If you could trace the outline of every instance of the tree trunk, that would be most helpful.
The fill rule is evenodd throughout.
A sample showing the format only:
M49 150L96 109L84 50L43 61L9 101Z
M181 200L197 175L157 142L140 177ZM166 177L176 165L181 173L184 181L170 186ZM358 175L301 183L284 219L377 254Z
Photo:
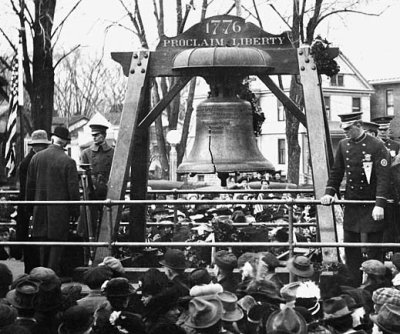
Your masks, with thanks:
M50 132L51 128L53 112L54 86L54 79L53 56L51 40L51 34L53 25L54 15L56 4L56 0L35 0L35 15L33 45L33 61L32 70L34 86L33 87L33 93L31 97L33 129L43 129Z
M299 121L291 112L285 109L286 117L286 135L288 147L288 162L287 179L289 183L299 184L299 175L300 157L301 149L298 140ZM297 84L295 76L292 76L291 81L290 94L290 98L294 101L301 107L303 103L299 104L302 100L302 87Z
M155 132L157 144L159 152L160 160L162 171L162 176L161 174L162 179L167 179L169 174L169 166L167 156L166 145L163 130L162 117L162 113L155 119ZM157 80L153 80L153 91L152 98L153 102L152 105L154 106L160 101L160 97L158 91L158 85L156 81Z

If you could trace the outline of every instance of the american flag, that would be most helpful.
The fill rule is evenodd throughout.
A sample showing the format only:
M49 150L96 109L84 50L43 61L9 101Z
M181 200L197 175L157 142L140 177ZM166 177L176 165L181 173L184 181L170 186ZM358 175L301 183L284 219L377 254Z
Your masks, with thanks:
M7 176L11 177L15 175L16 167L16 155L17 125L17 116L19 103L18 98L18 85L19 81L18 70L18 59L15 59L13 63L11 82L10 98L9 101L9 116L7 124L7 137L5 148L5 156L6 160Z

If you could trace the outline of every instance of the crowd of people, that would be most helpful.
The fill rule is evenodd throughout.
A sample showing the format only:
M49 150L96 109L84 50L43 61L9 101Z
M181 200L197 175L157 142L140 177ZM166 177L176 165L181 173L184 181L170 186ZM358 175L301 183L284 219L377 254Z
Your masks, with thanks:
M181 249L168 248L156 267L148 268L138 277L132 278L119 259L107 255L99 265L88 268L72 282L63 282L51 268L35 267L29 273L14 277L9 268L4 264L0 264L0 333L31 333L82 334L86 333L177 334L214 334L225 333L246 334L367 333L400 334L400 253L395 253L390 263L383 263L377 260L365 260L359 269L364 278L360 286L355 285L348 268L342 263L333 264L330 271L317 271L309 258L303 255L296 255L282 263L270 252L247 252L238 257L228 250L220 249L214 254L212 266L189 269L184 253ZM277 270L281 266L285 267L291 279Z

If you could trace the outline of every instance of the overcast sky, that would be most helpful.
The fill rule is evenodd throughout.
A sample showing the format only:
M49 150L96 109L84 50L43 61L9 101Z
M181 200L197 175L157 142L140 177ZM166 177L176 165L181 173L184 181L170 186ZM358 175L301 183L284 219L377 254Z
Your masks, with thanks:
M341 17L332 17L321 25L318 32L341 50L367 79L400 77L399 53L400 49L398 35L400 28L400 0L363 0L367 3L366 11L377 12L387 4L391 2L392 6L379 17L354 14ZM112 27L105 33L105 27L110 26L115 21L124 22L124 12L118 0L83 0L77 11L70 18L65 26L58 45L67 50L77 44L81 44L88 53L98 54L103 50L107 60L111 51L130 51L136 48L132 33L117 27ZM267 18L264 22L264 30L277 34L288 29L274 12L268 6L264 6L260 16ZM175 35L173 22L175 18L175 0L164 0L167 19L171 22L167 35ZM152 0L139 0L142 5L142 12L144 21L154 28L153 19ZM223 14L230 1L214 0L213 5L208 12L208 16ZM55 22L60 19L71 6L71 2L67 0L58 0ZM274 0L277 7L286 5L290 9L292 0ZM155 46L156 42L154 29L148 31L148 39ZM200 8L196 8L191 17L192 22L197 22L200 14ZM263 4L268 0L257 0L257 4Z

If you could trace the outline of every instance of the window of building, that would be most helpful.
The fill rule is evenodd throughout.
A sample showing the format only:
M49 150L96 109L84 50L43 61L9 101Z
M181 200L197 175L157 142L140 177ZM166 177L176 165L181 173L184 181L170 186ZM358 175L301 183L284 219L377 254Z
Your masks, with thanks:
M342 74L338 74L331 77L331 81L330 82L331 86L335 86L342 87L344 86L344 75Z
M328 120L331 120L331 100L330 96L324 96L324 100L325 110L327 117Z
M204 182L205 178L204 175L198 174L197 177L197 181L202 182Z
M278 139L278 163L281 164L285 164L286 162L286 143L285 139Z
M394 115L394 101L393 90L391 89L387 90L386 91L386 114L391 116Z
M286 117L285 116L285 112L284 107L280 100L277 99L277 111L278 121L285 121Z
M361 111L361 98L357 97L353 97L352 100L352 112L357 112Z

